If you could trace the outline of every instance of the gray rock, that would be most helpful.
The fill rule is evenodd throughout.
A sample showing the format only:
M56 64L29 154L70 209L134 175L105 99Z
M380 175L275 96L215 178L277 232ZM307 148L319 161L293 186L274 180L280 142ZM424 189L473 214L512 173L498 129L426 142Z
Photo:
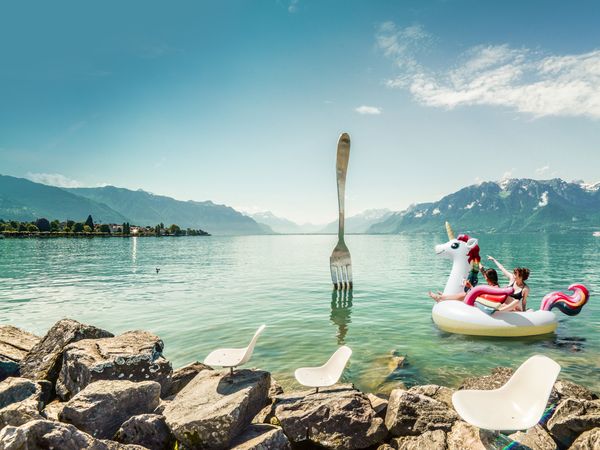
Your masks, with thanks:
M581 433L600 427L600 400L580 400L572 398L568 398L560 403L547 424L547 429L554 439L563 447L568 447Z
M409 393L420 394L434 399L440 401L450 408L454 409L452 402L452 395L454 394L455 390L449 388L444 386L435 385L428 385L414 386L408 390Z
M286 450L291 449L291 445L288 439L280 427L263 424L252 424L240 435L231 443L231 450Z
M19 363L31 349L39 340L39 337L13 326L8 325L0 326L0 381L9 376L19 376Z
M54 384L56 382L61 367L64 348L69 344L84 339L94 339L113 336L112 334L104 330L69 319L63 319L56 323L39 342L36 343L23 359L20 364L20 370L21 376L32 379L41 380L47 380Z
M462 421L456 421L450 432L447 433L446 438L446 445L448 450L463 450L467 449L472 450L483 450L497 448L496 442L498 438L498 436L491 432L479 429Z
M567 380L558 380L554 386L554 390L558 396L559 400L563 400L567 398L573 398L583 400L593 400L598 399L598 396L588 389L582 386Z
M424 395L397 389L392 392L389 400L385 423L388 429L393 436L400 436L417 435L429 431L440 430L449 431L456 420L458 420L458 415L444 403Z
M41 413L43 417L50 420L59 421L59 415L66 403L61 402L56 399L45 406Z
M382 445L378 446L376 450L394 450L394 446L393 448L390 444L384 443L386 444L380 444Z
M446 433L441 430L436 430L434 431L428 431L418 436L407 436L396 438L391 441L391 448L398 450L446 450Z
M13 403L19 402L31 397L35 397L39 399L41 395L41 387L36 383L26 378L10 377L0 383L0 409L1 409Z
M569 450L596 450L600 449L600 428L595 428L581 434L573 443Z
M465 379L459 389L490 390L496 389L502 387L510 378L514 374L514 369L503 367L497 367L492 370L491 375L476 377L472 377Z
M370 447L382 443L387 435L387 431L381 418L377 417L367 396L353 388L345 387L332 387L318 392L310 391L288 393L277 398L274 403L276 420L282 427L284 432L293 443L300 443L305 441L328 448L360 449Z
M380 417L384 417L387 410L388 403L388 399L374 394L369 393L367 396L375 413Z
M273 398L283 394L284 392L283 388L272 376L271 378L271 383L269 391L269 398L273 399Z
M31 450L40 449L73 450L144 450L143 447L131 445L123 445L116 442L99 440L79 430L72 425L46 420L34 420L18 427L10 426L5 427L0 433L0 449L5 450Z
M163 390L162 397L164 398L173 396L180 392L198 373L204 370L213 370L211 367L197 361L183 367L173 370L168 388Z
M114 440L126 444L137 444L152 450L172 449L175 443L175 439L167 425L163 416L155 414L143 414L134 416L124 422L114 436Z
M556 450L558 447L552 438L541 425L537 425L524 432L520 431L509 436L513 440L532 450Z
M152 381L148 381L136 383L128 381L116 381L100 380L89 385L65 404L59 414L59 419L63 422L70 423L95 437L106 439L112 438L121 425L128 419L135 415L144 414L153 412L159 403L160 385Z
M39 408L39 403L34 399L29 399L19 402L13 403L1 409L0 410L0 430L7 426L19 426L31 421L44 418L40 415Z
M178 441L186 447L195 448L227 448L235 437L239 435L251 422L258 412L267 404L270 376L269 372L250 370L239 370L232 376L222 371L202 371L178 393L163 411L167 423Z
M163 394L169 387L172 370L171 363L162 356L163 342L156 335L143 331L131 331L118 336L90 340L86 339L71 344L64 349L64 353L62 366L56 387L57 393L61 399L66 400L71 397L91 383L100 380L157 381L161 386Z

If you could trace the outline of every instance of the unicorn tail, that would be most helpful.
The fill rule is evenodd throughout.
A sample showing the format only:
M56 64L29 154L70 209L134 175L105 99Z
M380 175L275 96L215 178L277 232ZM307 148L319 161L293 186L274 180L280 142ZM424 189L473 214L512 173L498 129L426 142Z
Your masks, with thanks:
M548 294L542 299L541 310L549 311L554 308L558 308L563 313L570 316L574 316L578 314L589 299L589 291L583 284L573 284L568 287L568 290L573 292L572 296L559 291L552 292Z

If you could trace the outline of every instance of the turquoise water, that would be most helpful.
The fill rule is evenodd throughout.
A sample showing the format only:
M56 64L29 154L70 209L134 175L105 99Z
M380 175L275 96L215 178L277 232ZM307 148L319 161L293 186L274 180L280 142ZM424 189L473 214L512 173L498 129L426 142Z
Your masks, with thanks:
M561 316L557 334L539 337L510 339L464 337L440 332L431 321L431 301L426 294L428 289L443 289L451 262L435 256L433 246L446 240L440 235L386 236L347 235L347 240L353 259L355 286L352 298L337 299L330 286L328 259L336 240L332 235L102 239L0 239L0 324L14 324L42 335L59 318L70 317L119 333L130 329L148 329L165 340L165 354L177 367L202 358L218 346L244 346L261 322L268 325L258 344L251 364L272 372L283 386L294 385L293 370L299 366L320 364L343 342L354 350L345 378L366 391L387 391L400 381L406 384L432 383L456 386L466 376L486 373L490 368L500 365L516 366L532 354L541 353L556 359L563 367L563 376L600 391L600 298L595 296L600 290L600 239L585 235L478 235L483 255L491 254L508 266L521 265L532 268L530 306L537 307L543 295L552 290L565 289L572 282L583 281L591 291L591 300L578 317ZM391 373L389 365L391 354L407 356L405 366Z

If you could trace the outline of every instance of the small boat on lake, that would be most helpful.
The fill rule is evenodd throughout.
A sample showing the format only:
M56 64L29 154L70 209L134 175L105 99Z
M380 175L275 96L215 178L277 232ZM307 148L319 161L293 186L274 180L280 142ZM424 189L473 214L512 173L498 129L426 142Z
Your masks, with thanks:
M593 231L593 236L596 237L600 237L600 231L595 231L594 233Z

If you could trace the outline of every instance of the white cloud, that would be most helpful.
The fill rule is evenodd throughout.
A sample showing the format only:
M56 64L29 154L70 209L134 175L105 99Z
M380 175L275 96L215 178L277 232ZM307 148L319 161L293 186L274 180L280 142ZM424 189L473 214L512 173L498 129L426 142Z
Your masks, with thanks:
M82 187L82 184L78 181L67 177L61 174L55 173L27 173L26 176L31 181L57 187L69 188Z
M477 46L462 54L454 66L443 70L430 69L423 66L417 58L423 43L432 41L427 34L419 25L398 30L393 23L387 22L382 25L376 35L377 44L386 56L392 59L400 69L399 76L385 83L390 87L407 89L417 101L424 105L452 109L459 106L484 105L501 106L537 117L552 116L584 116L600 120L600 50L568 55L550 55L524 48L513 48L508 45Z
M382 108L373 106L362 105L356 108L355 107L355 111L360 114L367 115L378 115L382 114Z
M288 12L291 13L296 13L298 10L298 6L299 0L290 0L288 7Z
M541 167L535 169L536 174L539 176L543 175L549 172L550 168L550 166L549 165L545 165Z

